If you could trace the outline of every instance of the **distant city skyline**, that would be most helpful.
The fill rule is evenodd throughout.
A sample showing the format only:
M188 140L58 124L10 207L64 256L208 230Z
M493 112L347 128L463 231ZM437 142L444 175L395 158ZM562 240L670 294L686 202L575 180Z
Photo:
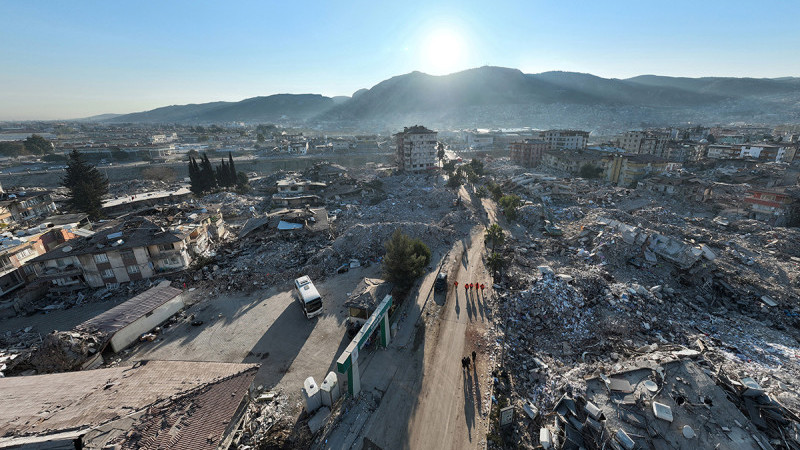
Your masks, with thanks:
M33 1L3 3L0 19L0 120L71 119L107 113L128 113L176 104L231 101L280 93L312 93L330 96L347 95L392 77L414 71L440 75L486 65L517 68L528 74L554 70L583 72L614 79L646 74L693 77L722 76L771 78L800 75L800 61L794 54L800 43L792 23L800 12L800 2L676 1L659 3L634 1L574 2L531 1L519 2L348 2L344 5L318 1L275 3L251 1L232 2L146 1L134 3L90 1L77 3Z

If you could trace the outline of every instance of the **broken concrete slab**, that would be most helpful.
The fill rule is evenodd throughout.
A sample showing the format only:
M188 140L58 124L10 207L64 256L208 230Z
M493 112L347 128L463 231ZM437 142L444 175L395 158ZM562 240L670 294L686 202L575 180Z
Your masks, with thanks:
M330 417L331 411L328 407L322 407L309 419L308 424L310 431L311 429L312 434L315 433L324 427L329 417Z

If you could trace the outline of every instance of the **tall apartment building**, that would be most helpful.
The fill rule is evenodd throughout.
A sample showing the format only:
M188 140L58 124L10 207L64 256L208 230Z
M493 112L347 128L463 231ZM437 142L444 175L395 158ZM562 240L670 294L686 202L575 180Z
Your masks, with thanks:
M581 150L586 149L590 132L574 130L548 130L546 131L540 132L540 139L544 140L548 145L548 150L568 149L569 150Z
M650 131L627 131L619 138L619 146L628 152L639 154L649 154L659 156L664 156L666 147L669 137L667 134L658 133Z
M534 167L540 164L543 152L549 149L549 146L547 142L543 140L526 139L520 142L513 142L509 144L511 160L516 163L528 167Z
M405 171L415 172L427 170L434 168L436 164L436 158L437 132L430 130L423 126L417 125L410 127L404 127L404 131L394 135L396 144L396 162L399 169Z

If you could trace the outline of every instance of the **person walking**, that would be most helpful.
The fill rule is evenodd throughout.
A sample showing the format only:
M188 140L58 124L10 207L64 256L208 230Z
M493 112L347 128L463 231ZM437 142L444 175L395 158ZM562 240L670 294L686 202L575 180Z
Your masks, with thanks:
M472 357L472 361L474 365L476 361L476 352L474 351L472 351L471 355Z
M466 357L465 358L465 365L468 372L470 368L470 360L468 356Z

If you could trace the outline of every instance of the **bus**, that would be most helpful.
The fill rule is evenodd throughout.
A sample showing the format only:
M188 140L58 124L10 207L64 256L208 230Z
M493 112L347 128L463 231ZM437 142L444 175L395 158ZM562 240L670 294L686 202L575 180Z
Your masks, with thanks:
M295 294L296 298L301 305L306 318L310 319L322 313L322 300L320 295L310 278L306 275L299 278L295 279Z

